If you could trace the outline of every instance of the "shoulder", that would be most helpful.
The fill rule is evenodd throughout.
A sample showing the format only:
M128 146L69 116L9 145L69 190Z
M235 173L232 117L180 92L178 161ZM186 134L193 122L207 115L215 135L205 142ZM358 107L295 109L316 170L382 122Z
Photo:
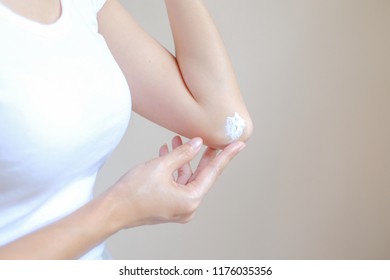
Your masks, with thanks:
M99 12L106 2L110 1L108 0L65 0L65 1L73 6L77 9L81 11L91 13L96 15Z
M104 5L105 3L109 1L110 0L91 0L87 1L84 2L92 2L89 4L91 4L93 8L96 13L100 11L100 10Z
M63 9L66 13L67 8L73 17L76 22L83 22L89 26L91 26L93 30L98 31L98 22L97 17L99 12L108 0L62 0Z

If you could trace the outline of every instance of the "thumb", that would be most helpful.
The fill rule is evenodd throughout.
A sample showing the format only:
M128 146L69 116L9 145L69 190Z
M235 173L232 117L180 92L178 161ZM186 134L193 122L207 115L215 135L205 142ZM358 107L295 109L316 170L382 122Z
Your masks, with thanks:
M178 147L169 153L164 156L164 159L171 170L171 171L175 171L186 163L190 162L197 154L200 150L202 146L203 142L201 138L197 137L192 139L188 142Z

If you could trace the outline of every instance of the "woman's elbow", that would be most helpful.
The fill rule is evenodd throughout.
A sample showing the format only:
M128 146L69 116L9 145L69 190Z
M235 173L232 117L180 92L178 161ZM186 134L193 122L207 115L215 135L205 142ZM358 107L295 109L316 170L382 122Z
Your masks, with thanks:
M207 133L204 138L204 141L207 146L218 149L222 149L228 145L234 142L238 141L247 142L251 136L254 128L252 120L248 113L243 114L235 113L230 116L227 116L225 121L223 125L219 124L218 123L218 127L213 129Z

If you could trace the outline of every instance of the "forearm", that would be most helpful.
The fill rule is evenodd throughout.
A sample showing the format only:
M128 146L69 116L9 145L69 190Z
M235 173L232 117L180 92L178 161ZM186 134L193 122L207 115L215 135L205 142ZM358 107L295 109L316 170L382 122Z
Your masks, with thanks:
M117 231L116 225L111 222L110 217L109 205L105 197L101 196L87 204L78 210L66 217L56 222L12 242L0 248L0 259L74 259L78 258Z
M213 21L206 8L201 0L182 1L176 0L165 0L175 44L176 58L183 78L189 90L195 99L205 110L209 112L210 117L217 118L217 122L222 124L222 129L227 117L232 116L237 112L245 120L247 127L241 140L245 140L251 132L252 128L251 120L241 96L239 86L230 60L220 35Z
M112 53L122 70L131 89L133 110L151 121L188 138L201 137L206 145L215 148L222 148L236 140L246 141L252 132L252 123L239 89L238 83L233 71L231 63L216 27L202 2L198 0L165 0L175 44L176 53L174 56L141 28L117 0L109 0L99 13L99 31L105 39ZM239 138L233 139L226 135L226 123L235 113L239 114L246 123L245 129Z

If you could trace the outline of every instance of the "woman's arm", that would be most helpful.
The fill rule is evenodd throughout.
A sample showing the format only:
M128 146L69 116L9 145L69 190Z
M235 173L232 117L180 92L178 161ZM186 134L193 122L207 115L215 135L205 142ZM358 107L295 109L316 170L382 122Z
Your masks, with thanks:
M102 242L117 231L116 225L110 219L111 213L106 210L110 209L109 205L109 201L106 197L101 196L68 216L56 222L18 239L6 245L0 247L0 259L75 259L80 257L95 246Z
M99 31L104 37L109 47L125 75L132 92L134 110L150 120L189 138L199 136L203 138L206 145L216 148L220 148L235 140L246 141L252 132L252 122L242 99L237 81L221 38L208 12L200 0L165 0L176 48L176 58L142 30L117 0L108 0L99 13ZM226 135L226 123L233 120L237 113L242 119L241 125L245 121L245 128L240 137Z
M68 216L6 245L0 247L0 259L73 259L78 258L113 234L122 229L148 224L153 224L171 222L188 222L206 194L226 165L245 146L241 141L227 146L218 156L213 149L207 149L200 161L197 169L193 175L188 164L194 158L201 148L202 142L200 138L196 138L183 145L180 139L175 137L172 144L174 149L171 153L165 145L160 149L160 157L154 159L138 166L128 172L110 188L100 196ZM172 175L177 169L179 176L175 179Z

